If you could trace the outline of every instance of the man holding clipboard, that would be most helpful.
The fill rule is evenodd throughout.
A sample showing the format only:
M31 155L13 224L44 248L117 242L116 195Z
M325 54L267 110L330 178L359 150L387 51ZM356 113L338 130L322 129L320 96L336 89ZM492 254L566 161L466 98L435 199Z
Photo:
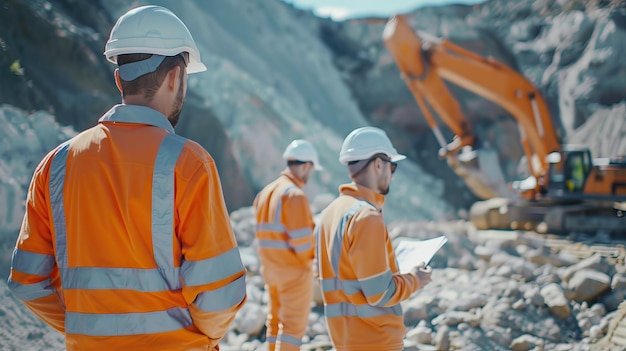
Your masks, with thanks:
M317 244L316 260L329 334L334 348L338 351L402 351L405 332L401 302L406 300L416 291L431 281L431 269L419 263L403 274L399 270L395 255L382 214L382 208L393 174L397 167L396 162L406 157L398 153L383 130L372 127L363 127L353 131L344 140L340 154L340 162L347 166L353 182L339 187L340 195L323 211L321 219L315 230Z

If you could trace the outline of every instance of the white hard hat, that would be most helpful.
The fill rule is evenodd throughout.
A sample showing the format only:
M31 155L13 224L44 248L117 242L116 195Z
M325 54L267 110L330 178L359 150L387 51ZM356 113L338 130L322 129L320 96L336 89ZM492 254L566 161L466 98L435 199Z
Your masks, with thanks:
M288 160L294 160L299 161L312 162L316 170L321 170L324 168L320 165L317 152L313 144L306 140L301 139L297 139L292 141L286 148L283 154L283 159Z
M200 60L200 53L188 29L180 19L168 9L158 6L142 6L129 11L119 18L112 29L108 40L106 44L104 54L109 61L117 64L117 56L124 54L151 54L165 56L174 56L184 52L189 52L189 63L187 67L187 73L193 73L205 71L206 67Z
M339 161L346 166L349 162L354 161L366 160L375 155L381 153L387 155L394 162L407 158L406 156L399 154L392 144L385 132L379 128L371 127L363 127L354 130L345 138L340 153Z

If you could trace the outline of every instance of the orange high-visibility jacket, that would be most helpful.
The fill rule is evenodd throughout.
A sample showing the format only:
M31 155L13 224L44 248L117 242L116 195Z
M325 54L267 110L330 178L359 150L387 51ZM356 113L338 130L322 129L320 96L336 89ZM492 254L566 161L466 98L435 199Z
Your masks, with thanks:
M316 252L320 285L324 302L329 333L334 347L339 351L402 350L405 330L400 302L409 298L419 287L419 281L415 275L399 273L393 249L381 211L384 203L384 196L362 186L353 183L340 186L339 190L341 195L330 204L323 212L322 217L315 229L317 244Z
M259 247L259 255L263 265L277 268L302 267L311 268L314 253L313 248L313 232L314 224L308 200L302 188L304 183L289 171L283 171L279 178L266 186L256 197L253 205L256 212L257 225L256 236Z
M81 133L49 153L37 167L29 189L24 220L13 255L9 287L25 305L52 327L66 334L67 350L213 350L246 300L245 272L224 202L220 181L213 159L200 145L177 135L164 115L147 107L132 105L116 105L101 118L98 125Z

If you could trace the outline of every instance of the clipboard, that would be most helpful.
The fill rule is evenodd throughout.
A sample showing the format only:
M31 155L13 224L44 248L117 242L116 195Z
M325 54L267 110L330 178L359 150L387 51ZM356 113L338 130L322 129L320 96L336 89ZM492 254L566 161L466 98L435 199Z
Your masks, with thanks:
M396 239L398 243L395 249L396 260L400 273L408 273L412 268L417 266L424 262L427 267L430 262L439 249L448 241L445 235L435 238L423 240L405 237L400 237Z

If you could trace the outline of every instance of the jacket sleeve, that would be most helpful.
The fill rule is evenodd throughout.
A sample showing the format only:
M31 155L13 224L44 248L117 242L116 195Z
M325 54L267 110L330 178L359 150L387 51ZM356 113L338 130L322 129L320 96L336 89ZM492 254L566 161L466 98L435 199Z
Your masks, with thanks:
M15 296L25 304L33 313L59 332L64 333L65 329L65 308L61 297L60 278L55 260L50 217L49 212L49 201L47 195L47 177L49 162L54 152L50 152L37 168L30 184L26 201L26 210L11 262L11 270L7 283L9 288Z
M308 199L302 191L290 190L284 197L281 217L289 238L289 246L293 249L300 261L307 265L311 265L314 254L314 241L313 232L314 224Z
M389 307L397 304L409 298L419 287L418 278L411 274L395 274L390 263L390 253L392 256L392 246L382 216L365 210L357 213L348 227L349 253L348 251L349 260L369 305L381 307Z
M213 160L207 154L207 158L186 182L180 194L176 194L178 205L177 231L181 245L182 260L181 267L181 274L183 282L183 295L189 306L189 310L195 326L210 338L212 347L216 347L220 339L225 335L237 312L243 305L246 300L245 274L246 274L224 201L219 177Z

